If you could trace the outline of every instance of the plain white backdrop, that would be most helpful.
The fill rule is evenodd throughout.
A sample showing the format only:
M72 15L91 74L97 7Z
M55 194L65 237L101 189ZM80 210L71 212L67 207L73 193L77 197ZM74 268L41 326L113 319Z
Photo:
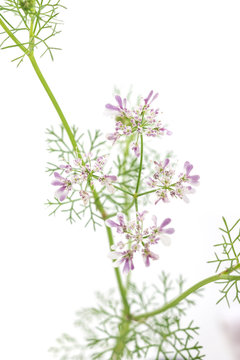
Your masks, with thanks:
M188 160L194 164L194 172L201 175L201 184L189 205L179 201L155 208L155 213L164 218L170 215L176 230L171 247L161 249L160 260L147 270L139 263L132 278L137 281L154 282L163 269L175 275L182 273L188 280L189 285L213 274L215 268L205 263L213 257L213 246L220 238L219 228L222 214L232 223L239 217L239 187L240 59L239 40L240 34L239 1L133 0L125 1L67 1L68 10L61 13L65 23L62 33L56 41L64 50L56 54L53 64L46 55L39 63L69 122L78 126L81 130L100 128L106 133L112 131L113 123L104 113L104 105L112 100L113 85L119 87L124 95L132 84L135 93L145 95L152 89L160 93L158 101L173 135L159 143L159 153L172 149L180 162ZM27 59L18 69L10 61L16 53L12 51L0 51L0 94L1 202L0 285L1 289L0 306L0 358L6 360L20 359L29 360L52 360L48 350L62 332L76 333L72 325L75 311L86 305L93 304L95 290L105 291L116 284L111 264L107 257L108 247L103 228L94 233L90 228L85 229L82 223L71 225L66 223L63 216L48 217L48 210L44 205L46 199L51 197L54 190L50 184L51 180L45 172L46 161L52 160L46 151L45 128L59 125L59 119ZM217 286L209 285L198 305L191 313L201 327L200 339L208 360L232 360L230 348L221 330L222 321L231 317L240 317L239 304L228 310L226 304L214 306L219 296Z

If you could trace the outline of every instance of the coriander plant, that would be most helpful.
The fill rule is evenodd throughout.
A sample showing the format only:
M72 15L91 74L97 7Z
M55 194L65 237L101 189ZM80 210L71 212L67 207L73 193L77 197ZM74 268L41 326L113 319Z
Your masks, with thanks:
M194 173L192 164L185 160L179 170L169 155L161 159L146 143L146 139L169 137L172 132L162 123L160 111L154 107L158 99L158 94L151 91L140 97L135 105L131 105L127 98L116 94L114 103L107 103L106 109L112 117L113 121L108 134L102 134L100 130L84 134L74 125L69 124L39 67L35 54L40 51L40 57L47 53L53 58L53 52L58 49L53 44L60 27L59 12L64 7L59 0L4 0L0 6L1 49L16 48L19 54L13 59L19 66L25 58L29 60L35 72L59 116L60 127L47 129L47 137L48 149L55 159L48 162L47 170L52 178L52 184L55 194L47 202L52 215L62 210L70 222L81 221L87 225L92 223L94 230L99 226L105 226L110 255L116 278L116 291L112 290L107 294L97 294L97 307L85 309L78 313L76 324L82 330L82 340L78 340L64 333L51 350L58 359L157 359L204 359L204 353L198 341L198 328L193 321L186 322L185 316L190 306L195 304L196 298L204 286L210 283L220 284L220 301L225 299L229 306L232 300L240 303L240 291L239 287L240 275L240 219L230 225L223 217L222 240L216 246L215 258L208 262L216 264L216 273L186 289L182 276L173 281L168 273L163 272L159 276L159 283L139 288L131 281L130 274L139 270L135 266L135 258L140 255L146 267L150 266L152 261L158 261L161 246L169 244L174 230L171 218L158 217L147 210L147 205L153 202L157 208L170 201L183 201L187 203L199 184L200 176ZM109 161L109 144L117 149L117 154L113 162Z

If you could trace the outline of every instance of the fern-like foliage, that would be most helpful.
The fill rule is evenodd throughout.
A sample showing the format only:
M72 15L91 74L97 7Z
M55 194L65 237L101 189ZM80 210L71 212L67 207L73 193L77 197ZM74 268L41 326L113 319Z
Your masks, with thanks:
M71 145L69 139L63 126L62 125L56 130L52 127L47 129L46 132L47 140L46 140L48 145L47 149L50 154L55 154L55 158L59 161L68 163L75 158L75 155ZM80 145L81 140L84 134L80 134L78 129L74 125L72 128L72 132L76 141L76 143ZM51 176L55 170L59 168L55 165L51 163L47 163L51 166L48 166L47 171ZM99 135L99 131L95 132ZM81 142L81 147L83 146Z
M230 280L222 280L217 282L222 284L221 296L217 303L221 302L222 300L226 300L229 307L230 305L229 298L232 293L233 295L233 301L238 301L240 304L240 298L239 279L240 269L237 267L240 263L240 218L235 222L233 226L229 226L225 218L223 216L224 227L220 229L222 233L222 241L215 245L217 251L215 251L215 259L208 262L216 264L216 272L223 269L227 274L231 272L231 276Z
M13 34L17 36L21 44L31 52L35 48L41 50L41 57L48 52L53 61L53 51L59 49L51 44L51 39L60 33L59 27L62 23L58 18L60 9L64 7L59 0L5 0L3 5L0 5L0 16ZM9 37L5 32L1 33L3 37L0 47L3 49L14 48L19 46L9 41ZM27 53L25 53L13 59L13 61L17 61L19 65L23 60Z
M120 142L120 146L116 161L113 163L113 167L107 170L117 176L118 180L116 184L117 187L113 197L109 192L104 185L96 187L97 195L100 199L109 218L116 215L120 211L127 215L134 204L133 196L126 194L134 192L138 171L137 159L129 150L129 143L125 148ZM56 214L59 210L67 214L67 218L71 223L79 219L80 220L87 216L86 225L92 222L94 229L101 224L101 217L96 208L96 201L91 194L89 203L83 206L78 192L73 190L71 194L65 201L61 202L57 199L47 201L47 205L51 207L50 215ZM72 164L74 160L77 156L74 152L64 129L61 125L58 130L51 128L47 129L47 137L48 151L54 156L55 160L47 163L47 171L51 177L56 172L63 174L63 170L60 166L66 164ZM80 134L77 128L73 126L72 131L79 149L84 158L87 154L91 154L91 161L97 160L98 156L109 155L109 147L99 130L97 130L92 134L89 130L86 135Z
M196 339L198 335L198 328L192 322L187 322L184 318L186 307L195 303L194 299L188 300L180 304L175 308L164 313L164 315L160 315L140 321L128 320L123 320L122 313L121 303L115 299L114 292L110 291L107 297L97 293L98 304L96 307L77 312L76 326L81 330L81 334L85 341L82 346L75 338L64 334L58 340L56 345L49 350L60 360L75 360L83 358L90 359L112 359L116 350L116 343L120 340L124 341L124 351L121 359L154 359L158 360L162 359L167 360L174 359L176 360L203 359L202 348ZM182 277L175 282L171 281L167 274L162 273L159 283L152 286L143 285L143 288L139 289L134 285L130 283L128 293L131 310L134 314L151 311L159 303L168 301L168 297L181 291L183 283Z

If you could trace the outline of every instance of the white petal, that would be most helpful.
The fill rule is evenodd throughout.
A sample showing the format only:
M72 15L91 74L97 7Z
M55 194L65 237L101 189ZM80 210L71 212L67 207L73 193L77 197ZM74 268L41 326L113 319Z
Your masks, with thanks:
M171 238L167 235L161 235L160 239L165 246L169 246L171 243Z
M121 254L117 252L113 251L109 253L108 256L109 258L113 260L118 259Z

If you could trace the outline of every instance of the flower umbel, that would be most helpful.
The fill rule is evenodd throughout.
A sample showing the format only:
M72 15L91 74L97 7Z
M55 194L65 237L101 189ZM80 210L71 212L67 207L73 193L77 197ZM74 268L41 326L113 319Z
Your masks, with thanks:
M155 189L156 199L155 204L157 204L160 200L164 202L170 202L169 196L178 198L182 199L186 202L190 201L187 196L187 195L195 192L195 189L192 187L199 185L200 175L190 175L191 170L193 169L193 165L191 165L187 160L184 164L185 173L180 173L177 177L175 169L171 165L168 158L163 161L164 162L158 161L160 162L154 161L155 167L155 172L152 177L147 180L147 185L151 188Z
M59 169L63 170L67 175L66 179L57 172L53 173L56 179L51 184L60 187L55 194L59 201L64 201L67 197L73 186L80 187L79 192L80 197L82 201L85 206L89 203L90 193L86 190L90 186L94 186L94 183L96 180L101 184L106 187L109 192L113 194L115 190L113 183L117 181L117 177L113 175L104 175L103 170L104 166L107 160L107 156L100 156L95 159L91 159L91 153L84 156L84 160L77 158L73 161L73 165L69 164L60 165Z
M117 267L124 263L123 272L126 273L134 269L133 258L137 252L141 252L143 257L144 264L149 267L150 263L150 259L156 260L160 257L150 250L150 246L157 244L160 240L164 245L169 245L170 241L168 234L174 234L174 228L165 228L172 221L169 218L165 219L159 227L157 224L157 220L156 216L153 216L153 226L144 229L143 224L147 211L145 211L137 214L136 220L127 222L123 214L119 213L117 216L117 222L110 219L106 221L107 226L116 228L117 233L121 234L124 240L117 243L117 245L112 246L112 250L109 256L116 261L112 264Z
M108 134L107 138L115 143L120 137L125 136L144 134L149 137L155 137L160 136L165 134L169 135L172 133L162 126L162 122L159 118L159 109L154 109L150 107L152 103L158 96L158 94L153 95L153 91L151 91L147 97L141 99L141 103L137 107L133 109L129 109L127 106L127 98L122 99L119 95L116 95L115 98L117 105L107 104L106 107L108 110L112 111L115 118L115 133ZM133 142L132 149L137 157L140 155L138 145Z

